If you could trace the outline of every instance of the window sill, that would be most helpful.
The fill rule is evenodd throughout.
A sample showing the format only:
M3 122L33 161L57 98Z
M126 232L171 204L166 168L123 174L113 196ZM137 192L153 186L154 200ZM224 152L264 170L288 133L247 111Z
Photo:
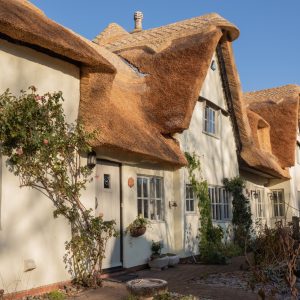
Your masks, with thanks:
M198 216L197 212L193 211L187 211L186 210L185 215L190 216Z
M231 221L231 219L226 219L222 220L212 220L213 223L230 223Z
M164 220L150 220L148 219L151 225L152 224L157 224L166 223L166 221Z
M203 130L202 133L203 133L218 140L220 139L219 135L214 134L207 132Z

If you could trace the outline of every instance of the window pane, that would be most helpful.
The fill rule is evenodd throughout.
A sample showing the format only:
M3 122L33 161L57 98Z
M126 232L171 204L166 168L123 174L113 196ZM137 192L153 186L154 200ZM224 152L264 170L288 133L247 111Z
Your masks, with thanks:
M190 201L188 200L186 200L186 211L190 211Z
M110 174L104 174L103 180L104 184L104 188L106 189L110 189Z
M161 180L160 178L156 178L156 198L161 198Z
M144 200L144 216L145 218L149 218L149 213L148 200Z
M162 211L161 206L161 200L157 200L156 203L156 220L162 220L162 214L161 216Z
M138 199L138 215L143 215L142 204L143 200L142 202L142 199Z
M147 181L148 181L145 177L143 180L143 197L148 197L148 186Z
M138 177L137 180L137 195L138 197L142 197L142 178Z
M190 203L190 211L194 211L195 210L194 207L194 200L191 200Z

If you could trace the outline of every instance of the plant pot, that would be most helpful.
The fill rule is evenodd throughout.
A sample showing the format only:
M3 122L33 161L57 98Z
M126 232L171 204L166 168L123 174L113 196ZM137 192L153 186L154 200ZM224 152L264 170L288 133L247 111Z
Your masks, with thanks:
M169 267L173 267L179 263L180 259L178 255L173 254L169 255L171 254L167 254L169 258L169 261L168 265Z
M148 264L152 271L153 270L159 270L164 269L168 267L169 259L169 257L167 256L163 256L165 257L156 258L152 260L149 261Z
M133 227L135 228L131 228L130 231L130 235L133 237L138 237L142 235L146 232L146 227Z

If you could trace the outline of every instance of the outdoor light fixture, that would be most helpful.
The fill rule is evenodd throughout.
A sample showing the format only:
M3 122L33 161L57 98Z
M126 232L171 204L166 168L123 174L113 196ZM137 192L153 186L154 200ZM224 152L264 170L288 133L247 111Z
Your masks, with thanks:
M177 205L176 201L169 201L169 208L173 208L172 207L176 208L177 206Z
M213 60L210 67L211 67L212 70L215 71L217 67L216 61L214 60Z
M254 199L258 199L258 194L256 190L251 190L251 197Z
M92 151L88 153L87 158L87 166L91 169L93 169L96 165L96 152L94 151Z

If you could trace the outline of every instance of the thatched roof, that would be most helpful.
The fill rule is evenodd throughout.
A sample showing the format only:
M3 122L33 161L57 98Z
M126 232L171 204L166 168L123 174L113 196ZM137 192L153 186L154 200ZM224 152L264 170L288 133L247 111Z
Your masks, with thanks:
M265 160L260 162L262 169L268 163L266 158L271 156L282 176L288 178L288 172L287 168L295 165L295 147L297 139L297 134L299 118L300 87L296 85L287 85L281 87L246 93L244 95L244 99L248 109L248 117L252 123L250 140L254 140L254 145L255 151L265 152ZM252 166L253 164L253 154L243 156L245 162ZM261 123L253 124L253 115L255 115L257 120L261 120ZM263 129L262 122L267 124L268 130ZM258 141L257 136L261 136L261 141ZM269 145L267 148L265 143Z
M238 147L238 152L241 166L246 165L248 169L253 169L264 173L271 177L280 178L289 178L289 173L285 166L281 165L277 156L272 151L272 146L269 134L270 136L269 122L262 117L247 109L245 98L247 95L243 94L238 73L235 63L231 43L227 42L223 42L221 45L222 58L221 63L224 69L224 75L227 85L225 85L225 92L228 91L227 96L229 101L228 105L233 121L234 128L236 135L236 139ZM258 128L261 131L257 132Z
M231 23L215 13L205 15L185 20L148 30L136 31L131 34L124 34L124 29L120 26L116 24L111 24L93 40L100 45L104 46L112 52L139 47L147 47L156 52L158 52L169 46L171 41L175 39L186 37L201 33L206 33L213 29L217 28L224 31L226 40L232 41L239 37L239 30ZM114 36L120 35L120 31L122 34L119 38L111 39ZM116 26L118 26L118 30L116 30ZM106 38L108 35L109 39Z
M185 165L186 161L178 143L172 136L174 133L181 132L189 127L190 120L214 52L219 42L235 39L238 35L238 29L216 14L212 14L157 28L128 34L124 33L124 29L115 24L110 25L97 37L96 42L102 46L95 45L99 50L105 48L111 53L117 53L119 60L112 63L117 70L117 74L108 74L92 73L88 68L82 73L80 115L90 130L100 129L94 146L99 153L108 154L121 160L140 161L155 163L172 167L179 167Z
M110 64L90 46L74 33L46 17L42 11L37 8L28 1L24 0L0 0L0 29L1 37L10 39L29 46L33 46L45 52L63 57L69 60L87 65L96 67L103 70L114 72L114 70Z

